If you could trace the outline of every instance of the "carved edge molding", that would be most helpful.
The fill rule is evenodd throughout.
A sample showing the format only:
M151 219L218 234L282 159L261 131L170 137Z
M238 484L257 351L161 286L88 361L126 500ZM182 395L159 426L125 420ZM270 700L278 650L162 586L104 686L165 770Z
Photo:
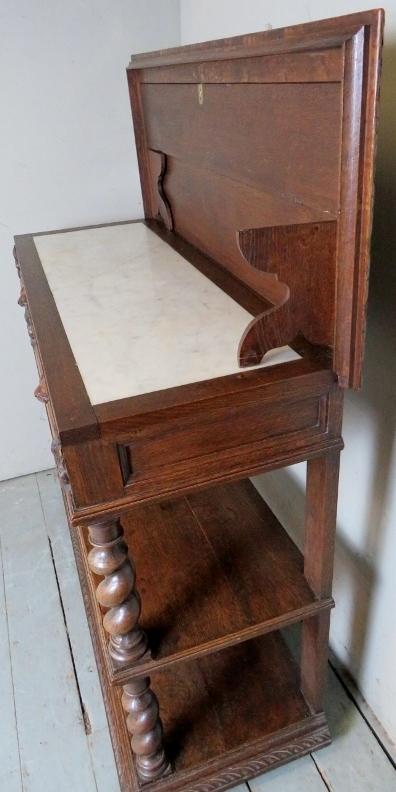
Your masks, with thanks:
M248 780L262 774L274 766L279 766L327 745L331 742L327 724L313 735L304 737L300 740L294 740L284 747L270 749L259 756L244 763L227 769L206 780L197 782L183 788L183 792L215 792L232 787L238 783Z
M21 276L21 272L19 260L17 254L16 247L14 244L13 251L13 255L15 263L16 268L18 273L19 278L22 280Z
M12 252L13 253L15 264L17 271L21 284L20 296L17 301L19 306L23 307L25 310L25 319L27 326L28 333L32 347L35 348L37 345L37 343L34 332L27 299L26 290L22 278L20 265L17 254L15 245ZM38 395L37 398L41 398Z

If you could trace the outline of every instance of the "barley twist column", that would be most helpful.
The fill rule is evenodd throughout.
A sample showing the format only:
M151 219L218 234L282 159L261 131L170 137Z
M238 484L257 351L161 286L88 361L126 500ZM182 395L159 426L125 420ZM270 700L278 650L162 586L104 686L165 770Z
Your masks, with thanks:
M122 704L127 713L127 727L132 736L131 745L136 758L136 768L140 780L147 783L171 772L171 767L165 755L162 745L162 725L159 715L158 699L150 688L150 678L146 677L134 680L123 687Z
M146 637L138 622L140 611L140 600L135 587L135 570L128 553L128 547L123 537L123 530L118 520L114 519L109 521L89 526L89 540L92 548L88 555L88 563L93 573L104 577L96 589L96 597L101 606L107 610L103 619L103 626L110 635L109 652L114 659L123 662L134 662L149 654ZM136 769L141 783L148 783L172 771L162 746L162 725L159 716L158 700L150 687L150 679L146 677L138 678L123 686L122 704L127 713L127 727L132 736L131 743L136 762Z
M138 622L141 606L138 594L134 587L135 583L135 569L128 555L128 547L123 537L123 529L117 519L89 526L89 539L92 549L88 555L88 562L91 570L96 574L105 577L96 590L97 601L107 610L103 619L103 626L110 636L109 645L110 655L118 661L131 663L138 660L148 651L146 637Z

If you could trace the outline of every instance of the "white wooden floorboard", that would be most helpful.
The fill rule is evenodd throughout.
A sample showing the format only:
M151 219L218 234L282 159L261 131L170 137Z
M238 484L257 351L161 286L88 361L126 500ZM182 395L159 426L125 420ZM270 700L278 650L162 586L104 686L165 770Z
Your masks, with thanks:
M6 608L2 561L1 540L0 536L0 698L1 706L0 729L0 789L9 792L21 792L22 788L21 771L19 756L19 751L13 685L9 639Z
M311 756L307 756L293 762L275 770L270 771L262 776L249 781L249 786L252 792L327 792L327 788L321 777L315 764Z
M332 745L315 753L314 759L331 792L396 792L396 771L389 761L374 735L349 697L333 672L329 667L326 707L325 708L333 741Z
M82 597L62 496L55 471L51 470L36 474L41 498L48 535L51 539L52 549L69 635L82 700L92 731L101 730L108 727L93 650Z
M1 499L1 530L6 604L7 608L14 686L16 715L24 792L97 792L69 648L35 475L3 483L0 487Z

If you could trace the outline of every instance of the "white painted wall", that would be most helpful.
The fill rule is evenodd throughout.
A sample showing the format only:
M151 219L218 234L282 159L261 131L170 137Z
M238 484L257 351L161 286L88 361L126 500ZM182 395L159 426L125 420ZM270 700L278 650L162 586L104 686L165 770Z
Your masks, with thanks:
M350 668L364 696L392 739L396 743L396 618L396 447L394 442L396 425L396 86L396 0L386 0L384 4L387 16L381 99L369 315L365 362L364 389L360 394L347 393L344 426L345 450L342 457L334 589L337 606L332 616L331 643L337 655ZM262 30L270 25L274 28L368 9L374 6L372 0L334 0L330 3L323 0L275 0L181 0L181 35L183 44ZM297 538L302 536L304 505L304 465L262 476L257 484L277 513Z
M37 374L21 311L16 304L19 287L12 256L13 235L46 230L142 217L142 205L125 72L131 53L180 44L180 0L51 0L2 0L0 7L0 88L1 104L0 161L0 363L0 480L40 470L54 465L49 448L50 440L44 408L33 397Z

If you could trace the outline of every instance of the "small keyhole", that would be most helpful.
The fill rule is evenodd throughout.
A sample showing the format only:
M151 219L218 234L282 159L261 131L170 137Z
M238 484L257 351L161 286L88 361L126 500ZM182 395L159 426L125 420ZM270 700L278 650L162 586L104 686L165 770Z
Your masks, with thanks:
M199 104L202 105L203 105L203 84L198 84L198 94Z

